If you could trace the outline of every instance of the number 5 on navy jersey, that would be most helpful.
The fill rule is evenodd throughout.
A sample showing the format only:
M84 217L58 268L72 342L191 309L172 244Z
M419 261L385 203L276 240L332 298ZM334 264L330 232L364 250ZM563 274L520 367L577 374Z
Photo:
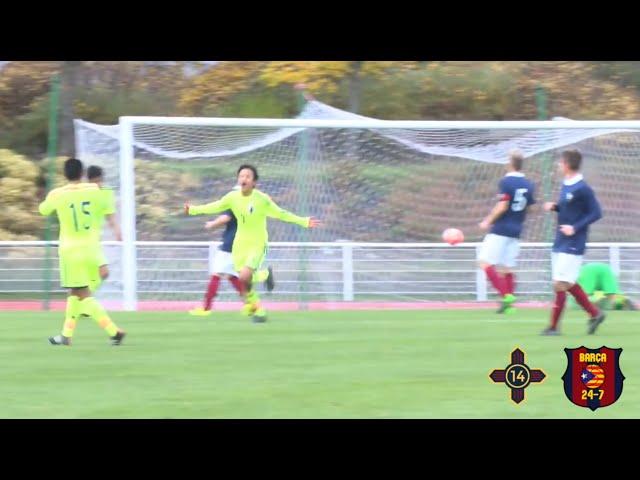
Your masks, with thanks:
M512 211L517 212L524 210L526 208L528 201L526 195L527 192L529 191L528 188L516 188L511 208Z

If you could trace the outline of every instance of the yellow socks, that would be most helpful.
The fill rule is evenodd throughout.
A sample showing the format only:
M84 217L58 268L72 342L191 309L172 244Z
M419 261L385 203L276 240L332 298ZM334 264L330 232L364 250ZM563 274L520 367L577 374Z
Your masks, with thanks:
M72 338L77 323L77 319L79 315L79 305L80 301L77 296L68 296L67 301L65 315L65 319L63 327L62 334L65 337Z
M93 297L88 297L79 302L79 313L92 317L97 322L99 326L105 330L107 334L111 337L115 336L118 331L118 327L112 321L105 310L97 300Z

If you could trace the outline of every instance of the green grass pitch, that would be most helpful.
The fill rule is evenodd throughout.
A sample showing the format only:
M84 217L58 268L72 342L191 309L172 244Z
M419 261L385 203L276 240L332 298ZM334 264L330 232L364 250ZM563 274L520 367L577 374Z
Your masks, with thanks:
M562 337L541 337L537 334L548 322L547 310L522 310L513 316L500 316L486 310L418 311L298 312L272 312L268 324L255 324L236 313L217 313L212 317L191 317L184 313L115 313L112 318L130 333L122 347L109 347L106 336L90 319L80 320L72 348L49 346L46 337L60 332L62 314L50 312L0 312L0 360L2 367L2 397L0 418L499 418L522 419L551 418L640 418L640 312L611 312L595 337L585 335L586 320L580 312L568 312L562 322ZM622 348L621 367L626 378L622 395L616 404L594 411L572 405L564 395L561 378L567 364L563 348L580 346ZM490 370L507 366L511 350L517 346L525 350L528 366L545 370L545 382L527 387L525 401L519 405L511 403L507 386L489 381Z

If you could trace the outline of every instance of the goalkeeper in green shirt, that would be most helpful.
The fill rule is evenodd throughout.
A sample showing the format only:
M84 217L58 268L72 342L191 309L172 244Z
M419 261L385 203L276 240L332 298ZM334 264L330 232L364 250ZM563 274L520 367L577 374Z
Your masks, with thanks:
M252 281L254 273L259 270L266 256L268 244L267 217L275 218L290 223L294 223L305 228L314 228L320 225L319 221L312 217L300 217L277 206L269 196L255 188L258 177L257 169L251 165L241 165L237 172L237 179L240 189L229 192L219 200L205 205L190 205L186 203L184 207L187 215L213 214L228 210L232 211L237 220L237 232L232 247L232 256L234 268L239 274L239 278L243 288L242 294L245 298L247 305L246 313L252 314L254 322L266 322L266 313L260 304L258 295L252 288Z
M626 310L636 310L635 305L625 296L620 292L618 282L615 274L609 264L595 262L582 265L577 282L589 297L591 301L597 304L599 308L603 309Z
M82 161L70 157L64 164L64 173L69 183L51 191L39 206L39 211L43 216L56 215L60 224L59 244L58 248L60 279L62 287L71 290L67 299L64 324L61 335L50 337L49 342L54 345L70 345L77 321L82 316L93 318L110 337L113 345L119 345L125 336L125 332L117 327L101 305L92 295L90 287L97 270L96 265L101 251L99 240L100 235L96 228L96 218L105 214L109 207L105 202L105 198L96 184L81 182L83 171Z

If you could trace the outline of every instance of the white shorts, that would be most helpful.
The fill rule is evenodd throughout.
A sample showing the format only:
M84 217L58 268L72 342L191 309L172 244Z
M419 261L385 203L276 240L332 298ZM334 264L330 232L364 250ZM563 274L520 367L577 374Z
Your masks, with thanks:
M493 265L499 265L511 268L516 266L516 261L519 251L519 239L490 233L486 235L481 246L479 256L480 261Z
M237 272L234 269L232 257L232 253L218 249L215 254L215 255L210 274L226 274L234 276L238 276Z
M582 263L583 256L564 253L552 253L552 281L567 282L572 284L576 283L577 279L578 279Z

